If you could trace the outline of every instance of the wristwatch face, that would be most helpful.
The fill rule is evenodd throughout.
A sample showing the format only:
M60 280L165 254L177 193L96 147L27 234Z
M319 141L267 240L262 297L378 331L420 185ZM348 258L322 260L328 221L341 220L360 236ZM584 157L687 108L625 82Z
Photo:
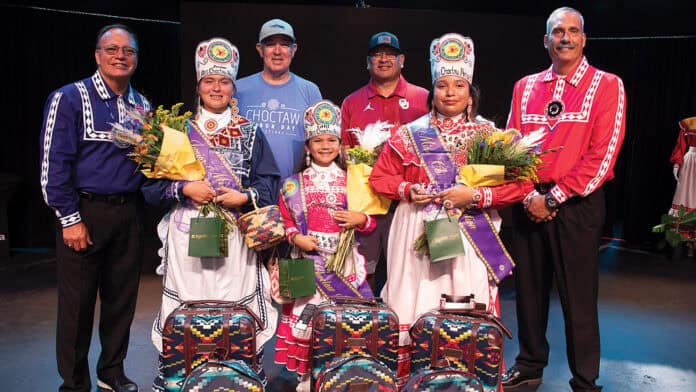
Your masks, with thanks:
M554 199L550 193L547 193L545 197L545 202L548 207L554 209L558 208L558 204L556 200Z

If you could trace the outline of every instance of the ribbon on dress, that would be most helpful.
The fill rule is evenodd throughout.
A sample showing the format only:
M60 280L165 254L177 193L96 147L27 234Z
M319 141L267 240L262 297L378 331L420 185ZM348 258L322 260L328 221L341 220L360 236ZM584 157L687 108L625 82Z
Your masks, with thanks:
M489 279L498 284L503 279L511 274L515 264L503 244L487 212L480 209L469 209L462 212L459 219L459 225L463 233L487 268ZM435 183L439 187L450 184L454 184L458 170L450 152L445 149L436 129L429 127L412 128L407 126L412 143L428 176L431 183Z
M189 136L196 158L203 163L206 173L206 179L218 187L222 186L242 192L242 185L241 181L225 158L219 152L215 151L208 137L200 130L195 121L188 121L189 129ZM236 210L227 210L237 218L241 214Z

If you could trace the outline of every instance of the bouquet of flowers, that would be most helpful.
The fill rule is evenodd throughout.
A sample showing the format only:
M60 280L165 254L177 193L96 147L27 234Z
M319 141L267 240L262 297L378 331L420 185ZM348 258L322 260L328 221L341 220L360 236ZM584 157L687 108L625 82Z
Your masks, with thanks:
M467 186L496 186L510 181L527 180L537 180L537 167L541 162L540 155L553 150L541 151L541 144L546 134L544 129L536 130L523 137L518 130L510 129L506 130L497 130L490 134L481 134L476 136L468 148L467 155L467 164L460 167L457 181Z
M538 181L537 174L537 168L541 162L540 155L556 150L541 150L541 145L546 135L545 129L541 128L523 137L517 129L499 130L479 134L474 137L471 143L466 146L466 164L460 165L456 182L470 187L483 186L497 186L512 181L529 180ZM413 249L420 253L430 256L430 251L425 232L414 241ZM451 218L458 219L462 211L450 211Z
M347 205L349 210L362 212L371 215L380 215L388 212L391 201L374 193L368 182L374 164L383 145L390 138L390 129L393 125L387 122L377 121L379 122L367 125L363 131L357 128L349 129L358 138L358 145L347 150L347 178L346 183ZM353 228L343 230L340 235L336 253L327 261L325 268L329 271L334 271L342 275L345 270L345 263L355 244L355 232Z
M348 131L354 134L358 140L358 145L349 149L348 148L349 162L353 164L363 163L371 167L373 166L383 145L390 138L390 129L394 126L388 122L378 121L378 122L367 125L364 130L357 128L348 129Z
M390 200L376 195L369 185L368 180L375 162L383 145L389 138L392 125L386 122L379 121L368 125L362 130L355 128L348 130L356 135L359 145L347 150L347 185L348 209L355 211L360 211L372 215L387 214L390 204Z
M661 223L653 227L652 230L655 233L665 233L665 240L670 246L675 247L684 242L696 242L696 210L689 211L687 212L685 206L681 205L674 215L670 214L664 214L661 218Z
M166 110L160 105L154 113L143 113L135 109L127 110L128 120L122 123L112 123L112 142L124 148L132 146L132 151L127 155L138 164L142 173L148 178L176 180L200 180L204 178L205 172L202 163L196 160L193 149L185 131L185 121L191 116L191 112L179 113L183 103L179 103L172 106L171 110Z

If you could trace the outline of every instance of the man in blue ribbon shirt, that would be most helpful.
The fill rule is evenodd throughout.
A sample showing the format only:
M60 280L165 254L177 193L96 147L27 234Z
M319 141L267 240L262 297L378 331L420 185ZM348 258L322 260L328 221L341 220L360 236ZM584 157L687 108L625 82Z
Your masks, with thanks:
M60 391L91 391L88 357L97 291L101 302L99 329L102 350L97 365L99 390L138 391L138 386L124 375L123 363L127 352L130 327L135 310L142 253L141 204L136 196L143 179L136 169L136 164L127 158L127 151L111 142L109 123L125 121L127 109L150 110L150 103L129 85L138 63L138 45L136 35L125 25L110 25L99 30L94 54L98 69L92 76L64 86L50 94L46 102L41 139L41 187L44 199L58 217L56 241L58 289L57 352L58 371L63 380Z

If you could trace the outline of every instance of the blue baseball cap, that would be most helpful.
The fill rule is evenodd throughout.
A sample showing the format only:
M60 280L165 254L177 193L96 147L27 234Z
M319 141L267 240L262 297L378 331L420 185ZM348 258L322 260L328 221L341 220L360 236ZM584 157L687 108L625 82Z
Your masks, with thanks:
M399 42L398 38L393 34L389 32L381 32L372 36L369 42L369 46L368 53L378 46L382 46L382 45L391 47L395 49L400 53L402 53Z
M288 37L294 42L296 41L293 29L291 25L287 22L283 20L279 19L273 19L268 21L263 24L259 33L259 43L263 42L267 38L274 35L283 35Z

